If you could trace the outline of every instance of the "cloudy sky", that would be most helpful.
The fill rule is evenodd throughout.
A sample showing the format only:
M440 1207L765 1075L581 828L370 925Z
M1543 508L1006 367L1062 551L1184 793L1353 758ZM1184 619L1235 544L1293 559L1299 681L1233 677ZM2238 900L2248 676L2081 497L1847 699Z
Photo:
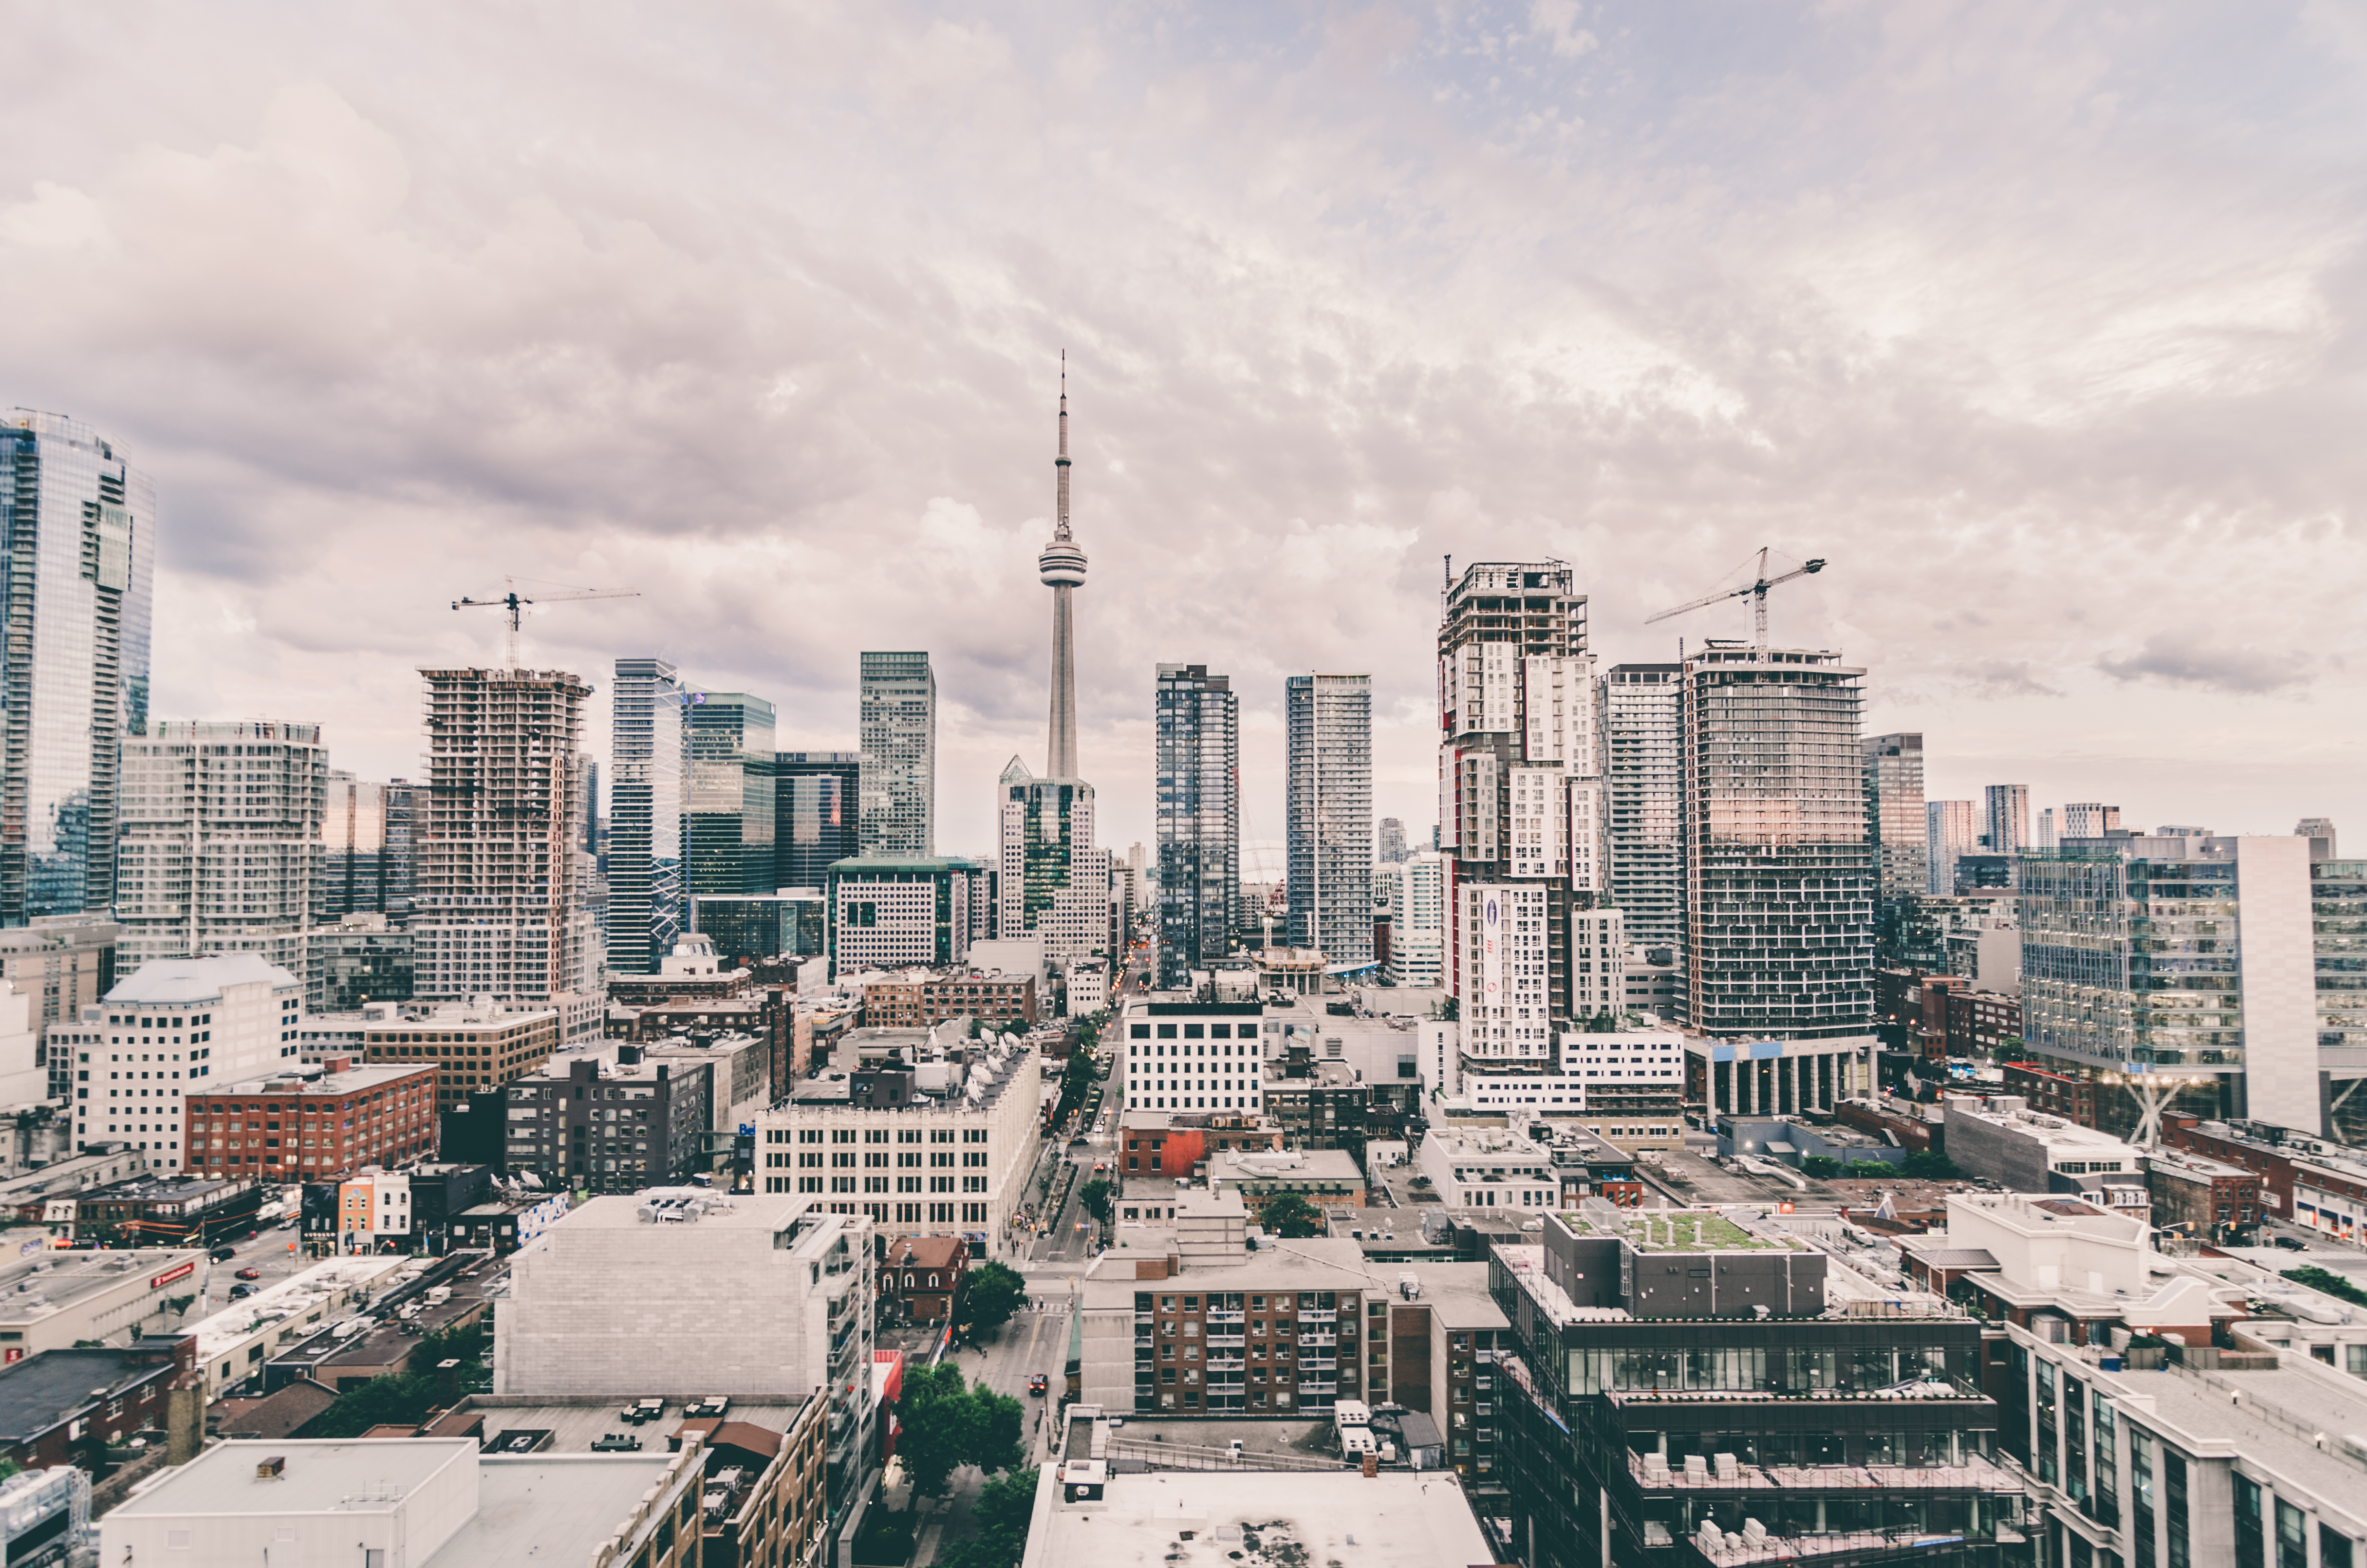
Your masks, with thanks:
M1776 637L1840 650L1868 668L1868 728L1924 731L1936 797L2027 780L2035 804L2115 800L2137 821L2274 833L2325 812L2367 845L2361 478L2367 478L2367 14L2352 4L1502 5L648 6L10 6L0 62L0 399L94 423L153 474L162 498L154 709L163 717L317 719L343 765L374 776L418 772L418 665L493 658L496 617L447 607L520 577L640 589L641 598L556 607L529 624L528 660L605 676L617 655L663 653L706 685L775 699L783 747L852 747L858 649L927 647L944 692L940 847L986 847L992 778L1013 752L1041 767L1049 603L1032 565L1048 528L1057 356L1070 353L1079 538L1093 560L1079 614L1084 771L1102 786L1104 842L1147 833L1150 687L1157 661L1206 662L1243 691L1247 832L1279 837L1281 682L1309 668L1375 676L1378 811L1431 823L1431 649L1443 559L1563 558L1589 588L1596 653L1642 660L1745 627L1738 608L1645 627L1645 616L1726 582L1760 546L1832 564L1774 599Z

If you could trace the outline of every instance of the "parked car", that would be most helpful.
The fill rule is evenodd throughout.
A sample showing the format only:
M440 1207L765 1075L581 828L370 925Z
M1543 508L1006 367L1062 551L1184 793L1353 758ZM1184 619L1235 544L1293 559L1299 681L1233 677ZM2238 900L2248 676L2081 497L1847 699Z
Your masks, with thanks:
M1047 1394L1048 1384L1048 1375L1039 1372L1031 1376L1029 1382L1029 1392L1032 1396L1042 1397Z
M257 1267L250 1266L237 1270L235 1274L236 1278L243 1280L254 1280L258 1279L262 1277L261 1270Z
M2274 1238L2274 1245L2280 1248L2296 1251L2306 1250L2307 1243L2300 1238L2280 1235Z

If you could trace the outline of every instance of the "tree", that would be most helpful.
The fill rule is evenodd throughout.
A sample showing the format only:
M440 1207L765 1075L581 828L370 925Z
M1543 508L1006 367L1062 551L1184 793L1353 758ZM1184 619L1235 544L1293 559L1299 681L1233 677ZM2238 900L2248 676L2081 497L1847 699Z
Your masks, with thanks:
M1015 1568L1025 1555L1038 1477L1036 1470L1017 1470L1001 1479L990 1482L982 1491L972 1515L980 1533L972 1540L941 1550L935 1560L941 1568Z
M1025 1298L1027 1283L1022 1275L999 1261L989 1260L970 1269L965 1284L963 1315L968 1334L1000 1328L1014 1316Z
M1114 1210L1113 1188L1107 1180L1096 1177L1085 1183L1079 1194L1081 1206L1095 1220L1105 1225L1110 1222Z
M1904 1174L1909 1177L1930 1180L1959 1180L1962 1173L1943 1153L1932 1149L1908 1153L1903 1166Z
M1260 1209L1260 1221L1270 1233L1286 1239L1312 1238L1324 1235L1325 1226L1321 1212L1302 1196L1294 1192L1280 1192L1266 1196Z
M1819 1155L1808 1155L1802 1158L1799 1168L1804 1176L1816 1179L1827 1179L1838 1176L1841 1169L1841 1163L1833 1157Z
M896 1449L912 1479L914 1497L943 1495L952 1472L966 1463L982 1446L985 1416L977 1401L970 1397L959 1368L949 1362L907 1369L898 1415L900 1429Z

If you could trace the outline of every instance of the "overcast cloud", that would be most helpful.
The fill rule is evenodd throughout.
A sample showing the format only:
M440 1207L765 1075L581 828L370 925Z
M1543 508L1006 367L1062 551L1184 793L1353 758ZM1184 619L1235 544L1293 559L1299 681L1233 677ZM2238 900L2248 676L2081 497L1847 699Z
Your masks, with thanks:
M1149 833L1149 691L1157 661L1206 662L1244 692L1247 831L1279 837L1281 681L1310 667L1375 676L1379 809L1424 832L1433 816L1432 646L1442 559L1565 558L1589 587L1596 652L1637 660L1746 626L1741 608L1642 623L1726 579L1761 545L1832 564L1774 596L1776 637L1840 649L1868 669L1867 728L1925 731L1935 797L2027 780L2036 805L2102 798L2133 817L2274 833L2322 812L2367 843L2360 515L2367 432L2367 28L2356 6L1810 5L1095 6L938 9L857 5L10 6L0 64L0 402L72 413L118 439L162 495L155 711L323 722L339 764L376 776L418 772L418 665L493 657L496 618L447 607L520 576L641 589L643 598L557 607L529 623L528 659L583 670L605 693L613 658L648 653L780 704L782 747L852 747L856 651L927 647L945 696L940 847L987 847L992 778L1014 751L1042 767L1049 604L1032 564L1049 526L1056 357L1070 352L1078 531L1093 569L1078 605L1084 760L1115 846Z

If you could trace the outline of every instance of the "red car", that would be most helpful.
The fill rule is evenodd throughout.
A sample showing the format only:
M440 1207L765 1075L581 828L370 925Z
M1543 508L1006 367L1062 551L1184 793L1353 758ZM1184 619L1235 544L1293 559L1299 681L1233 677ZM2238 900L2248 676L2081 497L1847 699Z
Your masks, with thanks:
M249 1267L236 1270L235 1278L245 1280L253 1280L261 1278L261 1272L258 1267Z
M1029 1382L1029 1392L1032 1396L1042 1397L1047 1393L1048 1385L1047 1374L1037 1373L1031 1376Z

